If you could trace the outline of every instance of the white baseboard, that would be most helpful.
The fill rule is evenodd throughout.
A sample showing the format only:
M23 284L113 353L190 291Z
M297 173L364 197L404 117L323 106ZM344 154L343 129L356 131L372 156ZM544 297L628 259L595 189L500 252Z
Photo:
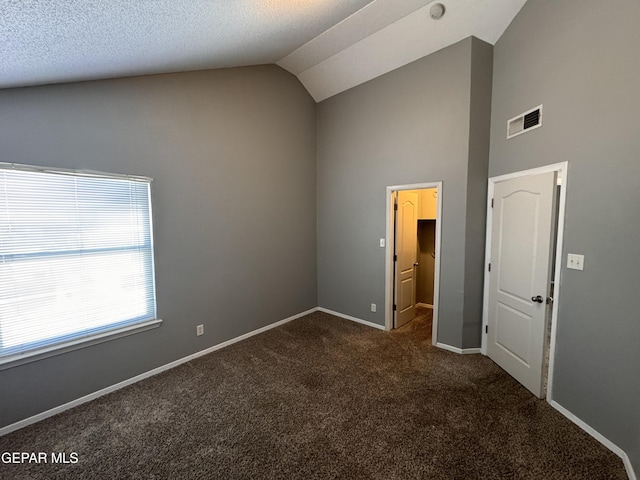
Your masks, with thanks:
M463 349L439 342L434 345L437 347L454 353L461 354L477 354L481 353L481 348L471 348Z
M622 459L627 473L630 480L638 480L630 460L626 452L605 437L586 423L556 402L553 400L548 403L553 407L570 420Z
M322 307L318 307L317 310L326 313L342 318L359 323L369 326L376 329L385 330L385 326L377 324L354 317L330 310Z
M190 361L248 338L279 326L306 315L313 313L319 309L314 308L266 326L221 343L187 356L115 384L46 411L27 418L1 428L0 429L0 436L2 436L25 427L32 424L110 393Z

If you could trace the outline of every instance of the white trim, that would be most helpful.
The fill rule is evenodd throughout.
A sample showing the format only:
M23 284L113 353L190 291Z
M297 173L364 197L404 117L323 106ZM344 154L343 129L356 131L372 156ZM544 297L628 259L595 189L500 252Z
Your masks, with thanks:
M555 401L550 401L551 406L558 410L563 415L603 445L621 458L629 478L629 480L637 480L637 478L630 460L626 452L601 434L596 430Z
M425 303L419 302L420 303L416 303L416 307L422 307L426 308L433 309L433 305Z
M0 429L0 436L2 436L40 421L67 410L103 396L140 381L163 372L190 361L248 338L279 326L306 315L316 312L319 309L316 307L292 316L285 319L247 333L213 346L169 363L120 382L48 410L6 426Z
M564 229L567 188L568 162L563 162L561 172L563 182L560 191L556 239L555 265L554 286L551 322L550 344L549 348L550 350L549 363L547 373L547 392L546 397L548 402L552 401L553 378L555 361L556 342L561 282L561 276L563 260Z
M321 307L317 307L317 311L323 312L329 314L345 319L362 324L366 325L370 327L382 330L385 330L385 327L381 325L351 316Z
M534 175L556 171L561 175L563 184L560 190L556 244L556 257L554 283L554 301L552 306L551 323L551 337L550 354L547 378L547 393L546 397L548 402L552 402L553 375L555 359L556 339L558 310L561 297L560 298L563 244L568 171L568 161L558 163L522 171L489 178L488 183L487 208L487 219L485 253L483 307L482 337L481 352L487 356L487 334L485 333L488 319L489 275L488 266L491 259L491 237L492 215L491 201L493 197L495 184L512 179L524 176Z
M5 370L21 365L84 348L156 328L162 323L162 319L153 319L142 322L99 333L88 337L83 337L37 349L7 356L0 359L0 371Z
M564 173L566 173L568 166L568 161L563 161L565 162L561 162L525 170L501 175L489 178L489 182L497 183L517 178L524 176L534 175L551 172L552 171L563 171L563 175L562 178L565 179Z
M447 351L459 354L480 354L482 349L478 348L471 348L463 349L439 342L434 345L437 347Z
M393 326L393 257L395 246L393 242L394 238L393 231L394 223L392 198L395 192L403 190L416 190L433 188L437 188L436 217L436 236L435 243L436 253L434 269L434 286L432 332L432 344L437 345L439 302L440 272L441 244L441 240L443 185L442 181L403 185L390 186L386 186L386 238L385 261L385 330L390 331Z

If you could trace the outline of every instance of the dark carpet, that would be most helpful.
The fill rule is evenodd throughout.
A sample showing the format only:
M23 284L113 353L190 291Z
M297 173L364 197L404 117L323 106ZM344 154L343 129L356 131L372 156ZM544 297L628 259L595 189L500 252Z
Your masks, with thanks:
M482 479L627 479L621 460L541 400L535 398L487 358L480 355L457 355L430 346L430 319L424 315L397 331L387 333L322 313L315 313L208 355L121 390L0 438L0 452L77 452L76 464L0 464L1 479Z

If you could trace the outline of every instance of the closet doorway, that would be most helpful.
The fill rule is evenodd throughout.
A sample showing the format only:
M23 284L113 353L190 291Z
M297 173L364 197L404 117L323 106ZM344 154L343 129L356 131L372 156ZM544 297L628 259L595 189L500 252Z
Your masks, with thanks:
M387 226L386 299L386 329L399 328L431 309L432 321L432 343L437 343L437 326L440 253L440 220L441 204L440 197L442 186L441 182L387 187Z

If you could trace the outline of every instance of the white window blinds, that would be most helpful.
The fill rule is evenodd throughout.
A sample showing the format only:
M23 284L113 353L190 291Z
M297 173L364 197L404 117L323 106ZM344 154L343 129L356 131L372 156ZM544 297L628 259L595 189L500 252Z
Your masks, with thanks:
M149 179L41 170L32 167L0 164L0 359L83 338L91 339L108 331L154 319L156 315Z

